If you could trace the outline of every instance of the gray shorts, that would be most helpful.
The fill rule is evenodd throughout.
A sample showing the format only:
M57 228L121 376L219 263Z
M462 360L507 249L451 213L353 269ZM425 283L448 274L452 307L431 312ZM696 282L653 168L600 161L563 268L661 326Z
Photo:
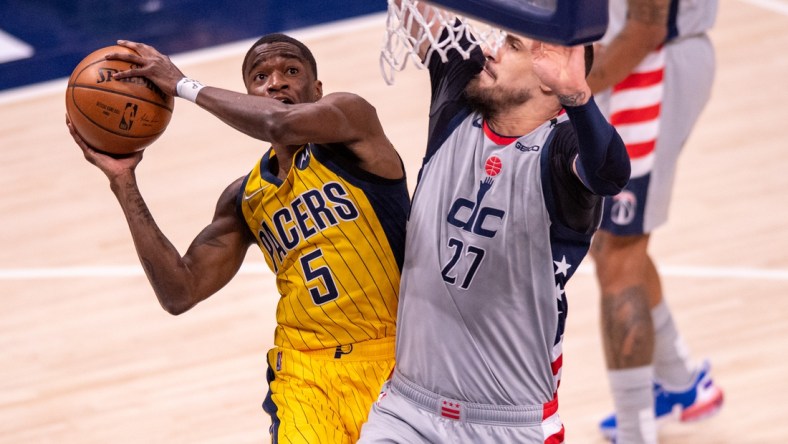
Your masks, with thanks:
M473 404L460 401L445 399L426 391L404 379L395 372L393 378L385 383L378 400L373 406L367 421L362 427L359 444L407 444L466 443L483 444L487 443L504 444L508 443L527 444L563 444L564 429L557 411L557 402L549 408L542 406L497 406Z

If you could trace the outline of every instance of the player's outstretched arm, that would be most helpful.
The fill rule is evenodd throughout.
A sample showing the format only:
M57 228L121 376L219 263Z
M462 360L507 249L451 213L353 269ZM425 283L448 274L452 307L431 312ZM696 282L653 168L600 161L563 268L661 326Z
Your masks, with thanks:
M340 143L346 145L359 159L361 168L379 176L389 178L400 178L404 173L397 153L385 134L375 108L360 96L350 93L334 93L323 97L316 102L288 104L273 99L238 93L221 89L206 87L199 94L197 103L229 125L251 136L277 145L290 146L308 143L319 143L323 144Z
M267 96L242 93L214 87L199 85L199 93L190 99L234 128L252 137L278 145L299 145L310 142L319 143L354 143L377 131L377 116L372 106L360 97L350 94L336 94L322 98L322 86L319 81L309 86L311 98L290 96L299 94L293 87L283 82L276 91L272 86L265 91ZM178 96L178 83L185 78L184 74L165 56L152 47L142 43L118 40L117 44L133 50L138 54L124 53L109 53L106 58L125 61L137 67L113 74L115 78L146 77L168 94Z
M199 94L190 99L232 127L252 137L281 146L301 145L307 143L341 143L349 147L360 159L360 168L385 178L400 178L404 174L398 155L384 133L374 107L361 97L350 93L335 93L322 97L322 85L316 81L314 85L313 98L317 101L293 100L287 94L293 94L291 87L269 93L270 97L240 93L224 89L200 85ZM115 74L116 79L143 76L152 81L167 94L178 95L178 84L184 77L183 73L166 57L150 46L140 43L119 40L117 44L135 50L139 55L122 53L110 54L108 58L122 60L138 66Z
M615 129L604 117L592 97L586 104L579 106L566 106L565 109L576 134L578 145L578 155L573 164L573 170L584 186L595 194L611 196L618 194L626 185L629 179L631 167L626 148L621 138Z
M226 189L220 198L212 221L195 239L183 257L162 232L153 218L137 186L135 170L142 158L142 151L119 159L93 150L79 136L71 123L67 122L71 135L82 150L87 160L101 170L108 177L111 189L115 195L125 215L140 262L162 307L171 314L180 314L212 295L230 281L240 267L248 248L253 242L251 234L235 212L235 197L240 190L241 183L240 179Z
M607 121L592 99L591 91L585 77L585 63L583 46L568 47L533 41L531 49L534 71L545 87L549 88L557 97L569 116L577 138L578 148L578 156L574 165L574 171L579 180L593 193L601 195L615 195L627 184L630 172L630 165L625 146L617 132Z
M588 78L589 85L594 93L607 89L624 80L641 61L652 51L664 43L667 35L670 0L627 0L627 18L623 28L606 47L596 45L595 63Z

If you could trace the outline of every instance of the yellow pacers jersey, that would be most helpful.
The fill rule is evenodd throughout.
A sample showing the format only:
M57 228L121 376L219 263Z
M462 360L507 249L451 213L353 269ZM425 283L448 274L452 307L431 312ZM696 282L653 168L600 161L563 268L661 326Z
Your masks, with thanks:
M342 145L323 145L309 144L300 149L284 182L268 169L275 158L272 148L246 178L239 200L240 209L277 279L277 285L281 298L277 306L275 346L301 350L317 350L394 336L397 301L409 200L405 178L398 180L380 178L357 168L347 156L348 150Z

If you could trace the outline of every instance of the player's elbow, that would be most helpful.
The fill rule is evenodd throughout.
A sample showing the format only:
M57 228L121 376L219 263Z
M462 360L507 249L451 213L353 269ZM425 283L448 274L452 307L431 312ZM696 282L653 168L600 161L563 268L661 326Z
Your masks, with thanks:
M628 177L624 178L623 176L619 178L613 178L609 180L596 183L591 187L595 194L606 196L613 196L619 194L626 186L628 182Z
M619 134L615 133L613 139L610 143L604 168L600 172L600 176L604 178L604 184L601 188L599 194L606 195L615 195L622 191L628 183L631 175L631 162L624 143Z
M168 313L174 316L177 316L184 313L190 309L195 305L191 300L191 298L178 297L174 297L171 295L164 295L157 293L158 300L162 308Z
M162 304L163 309L169 314L175 316L177 316L189 310L187 309L179 306L169 305Z
M304 142L294 136L285 125L278 125L272 129L269 135L268 141L274 145L280 145L284 146L295 145L300 145Z
M275 145L295 145L303 143L298 137L301 129L294 119L285 113L274 113L266 117L263 127L266 128L266 134L261 138Z
M622 191L629 182L631 171L631 166L628 158L616 164L614 168L610 168L598 177L591 186L594 193L605 196L611 196L616 195Z

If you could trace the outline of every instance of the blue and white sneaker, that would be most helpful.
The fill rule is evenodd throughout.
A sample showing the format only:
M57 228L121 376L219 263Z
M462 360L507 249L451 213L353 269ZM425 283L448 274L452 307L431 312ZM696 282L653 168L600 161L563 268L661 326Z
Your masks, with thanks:
M709 361L704 361L697 373L696 381L689 389L683 392L670 392L655 381L654 385L655 407L655 415L658 422L671 419L677 419L682 422L694 421L708 418L719 411L723 403L723 391L713 383L710 374L710 365ZM616 434L616 418L614 413L600 422L600 432L609 440L615 442Z

